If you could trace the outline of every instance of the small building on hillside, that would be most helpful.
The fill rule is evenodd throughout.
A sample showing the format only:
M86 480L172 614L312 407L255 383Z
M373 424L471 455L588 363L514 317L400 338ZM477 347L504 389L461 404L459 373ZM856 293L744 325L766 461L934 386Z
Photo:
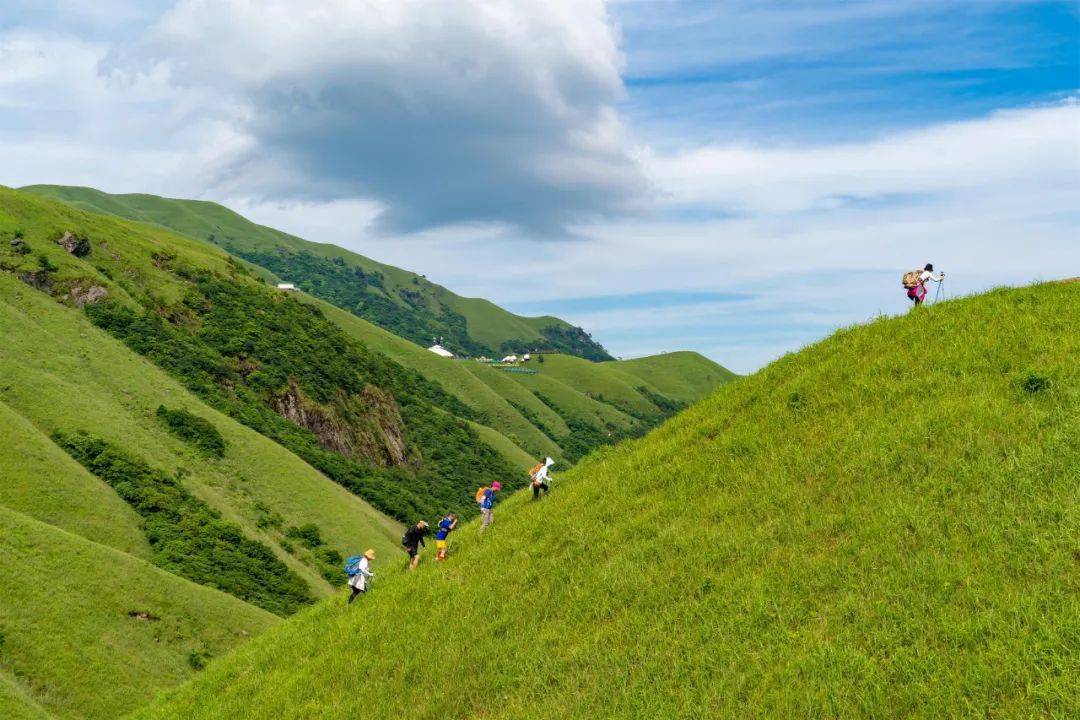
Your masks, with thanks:
M518 357L515 355L510 355L503 358L500 362L503 363L514 363L518 362Z
M438 344L436 344L428 348L429 351L433 353L442 357L449 358L455 357L453 353Z
M521 360L524 362L529 362L531 359L531 355L528 353L526 353L522 356Z
M293 283L278 283L276 287L280 290L287 291L294 291L297 289Z

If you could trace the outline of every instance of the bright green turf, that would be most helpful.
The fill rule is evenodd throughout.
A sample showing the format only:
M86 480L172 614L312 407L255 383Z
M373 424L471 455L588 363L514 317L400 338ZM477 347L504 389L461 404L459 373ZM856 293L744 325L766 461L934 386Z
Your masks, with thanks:
M279 245L330 259L339 258L368 272L380 272L386 278L388 291L403 288L419 291L437 303L442 302L466 318L470 335L495 349L508 339L541 340L540 329L549 325L570 326L558 318L527 318L515 315L483 299L461 297L404 269L383 264L331 244L311 242L268 227L255 224L229 209L211 202L173 199L143 194L112 195L92 188L36 184L22 189L28 192L63 201L84 209L107 213L134 220L154 223L199 240L205 240L213 233L215 242L242 250L271 251ZM391 291L389 297L400 304L397 294Z
M485 718L493 719L796 717L1075 717L1080 706L1080 575L1077 570L1080 505L1080 285L1043 285L953 301L843 332L723 388L643 439L601 452L556 479L552 495L537 505L518 495L496 509L496 525L478 543L473 524L457 532L450 562L406 574L377 565L381 580L361 603L347 608L340 598L307 611L218 661L192 683L135 715L147 719Z
M22 416L0 401L0 505L23 513L89 539L137 556L150 558L149 546L141 530L139 517L110 487L89 473Z
M687 351L679 351L635 359L625 360L603 364L616 366L622 373L636 376L665 396L686 403L691 403L701 398L701 387L715 387L732 380L737 377L734 373L695 352Z
M61 718L96 718L112 720L166 688L175 685L195 674L187 659L191 652L220 655L250 635L264 631L278 620L272 615L221 592L190 583L131 556L0 507L0 628L4 638L0 651L0 674L19 679L20 690L6 682L8 696L18 692ZM130 618L131 611L150 613L160 620Z
M643 385L653 392L663 395L659 390L639 377L622 371L622 363L618 361L612 362L594 363L569 355L553 354L544 356L544 363L530 363L531 367L540 369L545 376L552 377L572 387L588 389L588 395L636 416L650 416L657 414L657 407L637 389ZM700 387L713 387L711 384Z
M53 720L54 716L45 711L17 681L0 672L0 718L7 720Z
M562 412L599 427L612 426L625 429L634 425L634 419L612 405L596 400L589 396L576 390L568 384L541 370L539 374L534 375L518 374L507 374L515 381L531 392L538 392L553 403Z

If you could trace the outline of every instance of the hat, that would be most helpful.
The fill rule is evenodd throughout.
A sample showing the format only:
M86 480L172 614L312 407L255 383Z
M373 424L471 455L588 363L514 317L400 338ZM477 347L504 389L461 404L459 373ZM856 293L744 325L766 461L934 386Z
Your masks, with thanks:
M367 549L363 554L364 557L372 561L375 557L375 549Z
M502 484L498 481L496 481L492 483L492 489L496 491L501 490Z

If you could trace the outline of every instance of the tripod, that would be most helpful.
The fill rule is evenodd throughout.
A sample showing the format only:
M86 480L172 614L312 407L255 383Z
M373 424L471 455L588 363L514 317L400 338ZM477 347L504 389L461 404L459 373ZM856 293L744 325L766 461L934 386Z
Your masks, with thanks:
M944 287L944 281L943 279L938 283L937 287L934 300L934 304L935 304L946 297L943 289Z

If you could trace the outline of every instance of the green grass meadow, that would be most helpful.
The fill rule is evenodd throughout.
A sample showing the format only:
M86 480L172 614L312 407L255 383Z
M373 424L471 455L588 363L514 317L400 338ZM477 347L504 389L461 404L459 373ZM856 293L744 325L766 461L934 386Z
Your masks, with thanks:
M35 709L43 708L62 718L116 719L156 694L195 675L191 654L203 659L217 656L276 623L278 618L221 592L190 583L134 557L0 507L0 573L4 578L0 616L0 707L24 705L23 715L33 718Z
M555 480L552 495L535 504L520 492L496 507L496 524L480 539L471 523L453 535L451 561L436 565L429 550L417 572L406 574L401 560L378 561L373 591L349 607L340 596L305 611L210 665L196 680L132 715L141 720L279 720L357 717L497 719L823 717L864 718L1068 718L1080 715L1080 362L1080 285L1053 284L989 292L850 328L724 387L642 439L599 451Z

